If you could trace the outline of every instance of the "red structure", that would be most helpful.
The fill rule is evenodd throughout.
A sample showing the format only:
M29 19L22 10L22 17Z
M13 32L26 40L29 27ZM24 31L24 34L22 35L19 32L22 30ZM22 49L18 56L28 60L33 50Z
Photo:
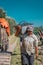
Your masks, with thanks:
M5 28L8 35L9 37L10 33L10 29L9 24L6 19L2 18L0 18L0 24L3 25L1 26Z

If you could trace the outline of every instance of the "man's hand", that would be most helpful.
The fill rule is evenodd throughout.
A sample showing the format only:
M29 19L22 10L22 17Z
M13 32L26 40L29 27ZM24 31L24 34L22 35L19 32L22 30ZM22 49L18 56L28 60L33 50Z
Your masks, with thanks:
M36 60L38 57L38 47L35 47L36 53Z

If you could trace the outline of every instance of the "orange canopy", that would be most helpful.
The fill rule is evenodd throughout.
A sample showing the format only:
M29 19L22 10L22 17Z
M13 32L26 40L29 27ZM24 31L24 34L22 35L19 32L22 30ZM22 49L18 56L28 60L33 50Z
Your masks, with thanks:
M2 18L0 18L0 23L2 26L3 28L4 26L9 37L10 33L10 29L9 24L6 19Z

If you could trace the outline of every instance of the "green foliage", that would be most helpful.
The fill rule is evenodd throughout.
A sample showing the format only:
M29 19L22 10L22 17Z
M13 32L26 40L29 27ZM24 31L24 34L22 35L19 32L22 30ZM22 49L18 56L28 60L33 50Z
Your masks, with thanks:
M41 26L40 27L36 27L34 28L34 32L37 36L39 32L39 31L43 31L43 27Z
M0 10L0 18L5 18L8 22L10 26L10 31L12 35L14 31L14 27L12 26L16 25L16 23L14 19L10 18L7 16L6 17L6 13L1 7Z
M39 30L43 31L43 27L41 26L40 25Z
M37 26L36 28L35 26L34 30L34 34L36 34L37 35L39 31Z
M10 18L6 17L8 18L6 18L10 26L10 33L13 34L15 30L14 29L14 25L16 25L16 21L14 19Z
M6 13L1 7L0 9L0 18L5 18L6 17Z

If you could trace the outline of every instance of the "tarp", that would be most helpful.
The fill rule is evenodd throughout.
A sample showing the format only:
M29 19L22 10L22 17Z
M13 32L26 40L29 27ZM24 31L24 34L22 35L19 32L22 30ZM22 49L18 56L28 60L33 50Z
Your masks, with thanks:
M1 26L5 28L8 35L9 37L10 33L10 29L9 24L7 20L3 18L0 18L0 24L3 25Z

